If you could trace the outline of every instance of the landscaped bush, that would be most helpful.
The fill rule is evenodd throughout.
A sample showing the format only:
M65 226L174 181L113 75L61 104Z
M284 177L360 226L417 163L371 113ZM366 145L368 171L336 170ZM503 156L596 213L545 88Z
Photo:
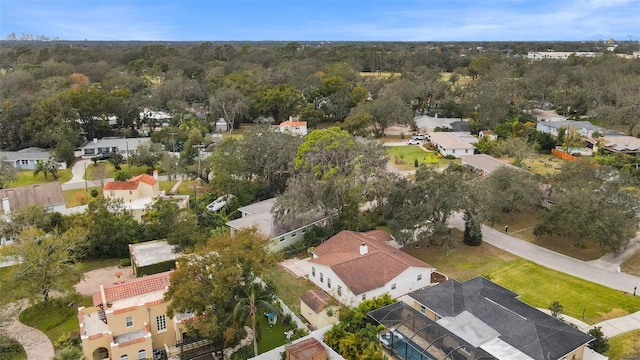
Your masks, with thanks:
M131 262L130 258L123 258L122 260L121 258L119 262L121 267L124 267L131 266Z
M0 335L0 360L20 360L27 359L24 349L20 343L12 339Z

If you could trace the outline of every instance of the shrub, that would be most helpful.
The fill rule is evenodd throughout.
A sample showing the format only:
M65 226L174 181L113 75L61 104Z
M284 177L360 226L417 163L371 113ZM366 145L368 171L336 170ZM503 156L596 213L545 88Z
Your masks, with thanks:
M131 266L131 259L129 258L122 258L124 259L120 259L120 266L123 267Z
M419 167L419 162L417 158L415 159L414 160L414 165L416 168Z
M99 195L99 191L97 189L93 189L90 191L90 195L94 198L95 198Z

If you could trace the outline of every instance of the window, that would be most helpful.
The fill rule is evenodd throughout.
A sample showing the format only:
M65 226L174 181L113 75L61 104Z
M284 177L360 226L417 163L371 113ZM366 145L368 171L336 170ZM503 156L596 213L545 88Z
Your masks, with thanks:
M286 239L283 237L282 237L278 239L280 240L278 241L282 242Z
M156 323L158 332L163 331L165 331L167 328L166 323L166 319L165 315L161 315L156 317Z
M130 195L132 194L132 190L129 191Z
M311 270L312 276L314 277L316 276L316 272L315 267L312 267Z
M301 234L305 234L307 230L305 229L304 228L301 232L303 233Z
M327 278L327 286L330 290L331 286L331 280L328 276Z
M426 313L426 307L424 305L420 305L420 310L422 313Z
M340 296L342 295L342 289L340 285L338 285L337 288L337 295Z
M417 277L417 281L421 281L422 279L422 274L418 274Z
M147 358L146 354L146 350L142 349L138 351L138 360L146 360Z
M29 161L27 160L22 160L20 161L22 165L28 165L29 163Z
M362 297L361 298L363 301L366 300L366 294L362 294Z
M396 288L396 283L392 283L394 284L391 284L391 290L395 290Z
M120 360L128 360L128 355L126 354L122 355L121 354Z
M465 153L468 153L468 149L465 149Z
M126 317L125 321L126 325L126 327L132 327L133 325L133 318L131 317Z
M115 191L110 191L110 195L111 197L115 197Z
M295 238L296 234L296 232L295 232L291 234L291 238Z
M324 279L323 277L323 273L320 272L319 275L320 281L322 284Z

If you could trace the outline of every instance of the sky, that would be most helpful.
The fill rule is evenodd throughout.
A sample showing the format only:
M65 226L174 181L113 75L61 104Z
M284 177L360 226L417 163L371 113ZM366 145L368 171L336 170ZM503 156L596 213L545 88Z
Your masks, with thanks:
M293 41L589 41L614 39L620 41L640 40L640 0L367 0L291 0L285 1L253 0L0 0L0 40L13 32L19 37L21 33L57 37L63 40L101 40L105 41L128 40L169 41L260 41L264 40Z

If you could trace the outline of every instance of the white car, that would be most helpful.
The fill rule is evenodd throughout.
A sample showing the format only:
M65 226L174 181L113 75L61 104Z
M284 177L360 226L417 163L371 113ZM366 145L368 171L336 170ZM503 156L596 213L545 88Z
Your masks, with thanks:
M424 140L426 139L426 135L424 134L414 134L412 137L412 139L417 140Z
M410 145L420 145L421 143L421 141L415 139L411 139L407 141L407 144Z
M223 208L229 202L235 197L231 194L227 194L220 197L215 200L211 203L206 206L206 209L210 211L216 212Z

